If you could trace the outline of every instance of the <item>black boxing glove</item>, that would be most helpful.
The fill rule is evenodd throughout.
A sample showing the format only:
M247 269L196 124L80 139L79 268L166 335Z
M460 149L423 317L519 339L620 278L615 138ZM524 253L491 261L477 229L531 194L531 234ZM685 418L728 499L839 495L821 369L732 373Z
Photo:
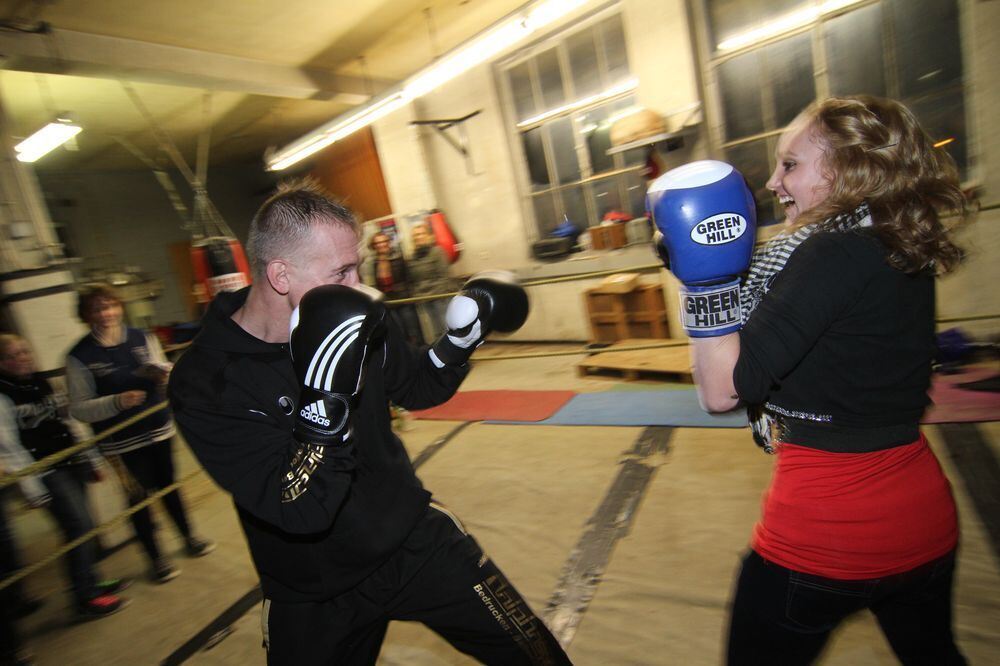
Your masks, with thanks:
M669 254L664 244L664 235L657 229L653 234L652 240L654 253L668 271L670 270L670 261Z
M529 307L527 294L511 272L494 270L479 273L471 277L449 304L446 315L448 330L432 347L429 353L432 361L439 368L449 365L461 365L467 362L474 351L491 331L512 332L520 328L528 317Z
M347 444L351 437L351 416L364 381L365 365L372 340L382 334L386 312L384 306L367 292L379 293L374 290L365 291L339 285L327 285L314 288L304 295L291 317L289 347L295 372L302 385L292 433L297 441L322 446Z

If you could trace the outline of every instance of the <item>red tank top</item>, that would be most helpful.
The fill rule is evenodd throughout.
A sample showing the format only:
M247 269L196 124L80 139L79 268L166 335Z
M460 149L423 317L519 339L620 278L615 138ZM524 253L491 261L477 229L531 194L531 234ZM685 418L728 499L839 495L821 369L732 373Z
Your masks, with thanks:
M780 444L771 487L764 493L762 517L755 528L750 546L766 559L791 570L832 578L853 580L874 578L904 572L950 552L957 545L958 529L955 505L949 483L923 435L913 443L871 453L834 453L787 443Z

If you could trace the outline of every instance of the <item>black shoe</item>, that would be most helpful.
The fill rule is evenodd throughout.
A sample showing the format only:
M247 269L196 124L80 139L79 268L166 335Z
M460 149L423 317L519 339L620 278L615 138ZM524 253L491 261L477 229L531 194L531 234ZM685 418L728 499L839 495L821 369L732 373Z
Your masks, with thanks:
M38 611L44 604L44 600L37 597L22 597L14 603L12 610L12 614L15 619L20 619L28 616Z
M94 619L104 617L113 614L126 607L130 603L126 600L113 594L103 594L78 605L77 612L80 619Z
M33 662L33 655L26 649L7 651L0 653L0 666L32 666Z
M155 582L162 584L174 579L180 574L180 570L173 566L171 562L162 556L154 562L152 577Z
M187 547L187 554L191 557L201 557L206 555L213 551L216 547L215 542L194 536L193 536L186 539Z
M132 585L133 580L129 578L123 578L119 579L109 579L98 582L95 586L98 596L105 595L115 595L119 594Z

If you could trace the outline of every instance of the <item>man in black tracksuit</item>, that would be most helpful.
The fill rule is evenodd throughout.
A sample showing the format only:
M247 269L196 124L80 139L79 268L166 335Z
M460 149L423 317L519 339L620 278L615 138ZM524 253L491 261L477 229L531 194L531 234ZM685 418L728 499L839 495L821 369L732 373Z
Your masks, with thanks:
M219 294L205 316L202 331L173 369L169 394L178 424L200 462L219 485L232 494L264 592L263 626L269 664L374 663L390 619L422 621L459 649L486 663L511 664L569 663L555 639L456 519L435 504L416 476L404 447L391 430L388 401L413 410L440 404L452 396L468 372L467 359L489 328L484 314L475 322L477 335L454 337L430 350L409 345L384 309L350 287L357 285L357 237L352 215L312 186L297 185L278 192L262 206L251 227L249 251L255 284L239 292ZM358 390L334 394L313 391L301 376L312 352L304 328L328 344L351 302L361 302L358 317L367 323L355 345L350 338L332 361L334 387L347 383ZM303 295L319 286L300 306ZM288 230L297 224L299 236Z

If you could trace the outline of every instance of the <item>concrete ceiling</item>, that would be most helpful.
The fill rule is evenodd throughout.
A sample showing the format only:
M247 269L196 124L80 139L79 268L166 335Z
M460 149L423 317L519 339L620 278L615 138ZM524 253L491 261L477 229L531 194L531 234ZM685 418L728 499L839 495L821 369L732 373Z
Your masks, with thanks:
M364 101L366 97L407 76L523 4L526 0L95 0L0 0L0 76L0 98L8 115L9 133L17 139L30 134L58 113L69 112L84 128L74 150L59 149L36 163L37 170L85 170L142 168L142 162L115 139L121 138L155 161L166 163L150 124L125 88L129 86L157 124L174 141L189 164L194 165L198 137L207 124L211 132L211 164L216 165L260 160L267 146L280 146ZM42 21L52 28L47 34L32 34Z

